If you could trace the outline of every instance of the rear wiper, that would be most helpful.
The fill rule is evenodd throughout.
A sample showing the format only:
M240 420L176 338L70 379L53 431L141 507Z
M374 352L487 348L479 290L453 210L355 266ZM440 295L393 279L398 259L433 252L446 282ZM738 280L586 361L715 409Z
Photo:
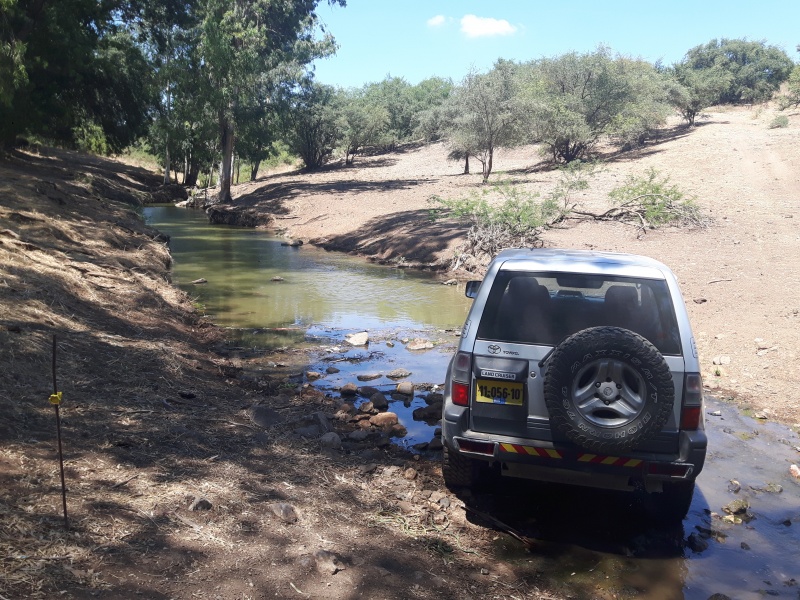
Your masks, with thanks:
M555 350L557 348L554 346L551 350L547 352L547 353L538 364L539 368L541 369L550 357Z

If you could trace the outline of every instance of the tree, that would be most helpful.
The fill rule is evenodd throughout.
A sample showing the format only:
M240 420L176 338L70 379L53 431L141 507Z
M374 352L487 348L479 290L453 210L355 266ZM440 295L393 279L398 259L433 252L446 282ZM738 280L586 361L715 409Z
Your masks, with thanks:
M670 99L671 103L686 121L690 125L694 125L696 118L702 110L717 103L721 97L730 86L732 74L719 66L703 69L692 69L684 64L676 64L672 70L672 75L679 87L674 89Z
M794 66L793 62L783 50L775 46L768 46L765 41L749 41L745 39L724 39L714 40L689 50L683 60L679 63L680 67L697 71L722 71L728 75L728 83L711 104L729 104L762 102L770 99L774 93L789 76Z
M237 123L241 118L240 109L243 94L254 88L254 80L262 73L274 71L285 65L303 66L315 59L331 53L335 47L332 37L326 35L321 39L315 38L316 15L314 11L320 0L297 0L290 2L279 0L207 0L201 21L199 51L212 83L211 98L217 114L221 154L219 202L230 202L230 192L233 154ZM330 4L346 5L344 0L329 0Z
M19 133L41 134L60 141L75 142L76 132L93 131L105 138L109 148L119 148L144 131L152 101L148 84L149 67L134 40L120 32L121 26L117 16L130 8L125 0L98 2L94 0L60 0L54 3L43 0L0 0L0 145L11 145Z
M302 158L307 169L319 168L329 159L338 143L341 129L339 109L334 88L307 79L291 100L289 139L290 149Z
M499 61L488 74L469 73L459 87L455 88L449 98L447 110L450 117L447 129L448 144L452 150L463 156L473 156L481 163L484 184L488 179L493 169L494 152L497 148L514 146L523 142L521 127L522 121L522 107L517 98L516 64L506 61Z
M383 104L371 102L369 95L362 90L340 91L341 137L342 145L345 152L345 165L352 165L356 154L365 147L379 143L387 131L390 121L390 115L388 110Z
M641 141L648 132L663 122L669 112L665 79L650 65L641 61L620 57L612 57L609 49L602 47L595 51L584 54L570 53L554 58L543 59L527 64L524 73L525 101L533 139L544 144L554 161L567 163L586 157L596 146L600 140L610 136L618 138L625 142L632 140Z
M787 81L787 91L786 95L780 98L779 106L782 111L790 107L796 107L800 106L800 65L794 67Z

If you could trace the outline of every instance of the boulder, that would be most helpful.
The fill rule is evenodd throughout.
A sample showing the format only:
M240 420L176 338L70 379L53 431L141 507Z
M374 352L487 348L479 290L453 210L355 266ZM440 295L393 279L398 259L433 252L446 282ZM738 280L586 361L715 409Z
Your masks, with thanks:
M411 351L424 350L433 348L434 344L430 341L425 339L418 338L407 342L406 349Z
M397 393L407 396L412 396L414 393L414 386L412 382L405 381L398 384L396 389Z
M294 507L291 504L280 502L267 505L267 510L274 515L286 523L293 523L298 520L298 516Z
M328 574L332 575L340 571L346 569L339 557L332 552L325 550L319 550L314 553L314 558L317 570L323 574Z
M343 396L354 396L357 394L358 388L354 383L346 383L340 390L340 394Z
M355 347L367 345L369 340L369 336L368 332L364 331L359 333L349 334L345 336L346 342L350 345Z
M416 408L412 414L414 420L421 421L427 421L439 418L442 413L442 404L428 405L430 406Z
M386 375L388 378L395 379L403 379L408 377L412 375L410 371L400 368L393 370Z
M384 410L388 408L388 401L384 394L380 392L377 392L370 397L370 402L376 410Z
M443 403L444 398L442 393L436 392L429 392L424 398L425 403L429 405L438 404Z
M382 375L381 373L369 373L365 374L361 374L356 377L360 381L369 381L377 379L383 376Z
M189 511L210 510L214 507L211 502L205 498L200 496L195 496L192 502L189 507Z
M369 423L376 427L385 428L389 428L398 423L398 418L396 414L392 412L383 412L373 416L369 419Z
M259 405L255 405L248 410L248 415L253 423L258 426L266 429L274 426L283 423L284 419L283 415L277 411L266 406Z
M342 446L342 442L340 436L335 432L329 432L320 437L320 444L322 448L336 449L340 449Z

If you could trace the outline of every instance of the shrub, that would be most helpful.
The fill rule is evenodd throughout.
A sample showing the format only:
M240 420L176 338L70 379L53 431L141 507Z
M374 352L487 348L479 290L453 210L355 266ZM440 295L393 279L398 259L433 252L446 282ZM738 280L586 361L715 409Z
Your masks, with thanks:
M632 222L644 229L657 227L669 224L702 226L706 224L694 199L686 196L677 185L671 183L668 176L663 176L655 169L651 167L644 176L629 176L625 183L609 192L609 197L617 205L601 217L618 220Z
M431 217L435 219L444 216L462 220L469 224L466 242L459 248L451 264L451 269L479 270L501 250L513 247L538 247L542 245L540 238L542 232L568 217L576 205L572 201L573 192L588 188L588 176L594 173L596 167L576 162L562 169L562 175L554 190L542 200L537 192L531 192L507 182L501 182L478 192L473 192L466 198L444 199L434 195L430 201L434 206L431 210Z
M784 128L788 127L789 123L788 117L785 115L776 115L770 123L769 126L770 129L780 128Z
M84 120L81 124L73 128L73 136L75 145L77 149L84 152L102 155L108 155L111 149L103 130L98 124L90 120Z

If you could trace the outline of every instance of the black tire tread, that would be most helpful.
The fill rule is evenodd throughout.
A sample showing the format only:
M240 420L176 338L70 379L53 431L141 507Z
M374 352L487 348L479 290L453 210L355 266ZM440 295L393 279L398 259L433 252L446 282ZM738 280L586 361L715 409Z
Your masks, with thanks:
M671 372L662 355L650 342L638 334L629 330L610 326L601 326L582 330L569 337L558 346L550 359L545 377L544 388L545 401L549 412L551 422L555 429L562 432L574 443L584 448L600 452L617 452L631 450L650 434L660 430L669 418L674 402L674 391ZM654 373L658 385L668 390L672 390L672 394L657 404L655 416L640 435L623 439L599 440L582 434L567 417L561 406L560 398L563 382L571 377L568 368L572 361L569 357L574 353L583 354L593 348L608 346L634 352Z
M479 479L478 466L475 460L465 457L444 445L443 449L442 466L442 470L443 476L446 486L455 488L464 487L470 488L476 485Z

